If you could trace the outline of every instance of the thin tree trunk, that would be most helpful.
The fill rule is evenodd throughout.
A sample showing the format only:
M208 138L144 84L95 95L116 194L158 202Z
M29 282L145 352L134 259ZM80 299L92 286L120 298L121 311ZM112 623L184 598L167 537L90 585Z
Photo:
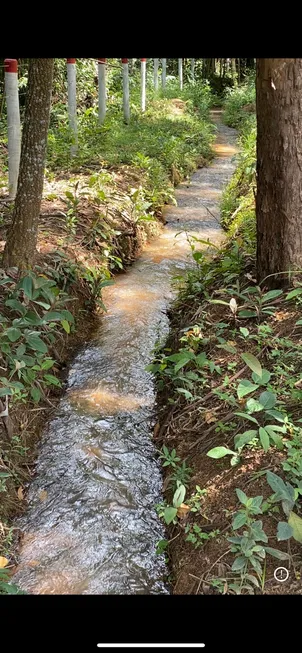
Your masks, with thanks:
M231 64L232 76L234 83L234 85L237 85L236 68L236 59L234 58L231 59Z
M30 268L34 262L38 232L39 215L43 189L45 163L52 85L54 59L47 58L43 59L30 59L28 81L21 150L20 167L17 191L14 209L12 226L9 231L4 253L4 267L18 267L24 269Z
M259 281L274 273L302 267L302 59L273 59L259 58L257 62L256 102L257 106L257 189L256 205L257 225L257 269ZM268 278L266 285L276 286L287 281L286 275Z

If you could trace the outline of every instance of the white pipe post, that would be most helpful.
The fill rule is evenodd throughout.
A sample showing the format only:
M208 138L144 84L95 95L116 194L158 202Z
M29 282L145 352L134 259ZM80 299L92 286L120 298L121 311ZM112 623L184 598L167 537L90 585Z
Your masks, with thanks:
M195 80L195 60L193 57L191 60L191 76L193 83Z
M128 124L130 120L130 113L129 90L129 78L128 63L128 59L123 57L122 61L123 73L123 104L124 120L126 124Z
M159 59L154 59L154 90L157 91L158 89L158 65Z
M75 156L78 147L77 130L77 113L76 90L76 58L67 58L67 71L68 93L68 110L69 126L72 133L73 138L73 142L71 146L70 151L71 156Z
M141 108L142 112L144 112L146 107L146 59L141 59Z
M4 59L5 75L5 87L7 110L8 147L9 188L9 198L14 199L16 195L18 179L21 147L21 137L20 116L19 105L18 82L18 64L17 59Z
M105 119L106 111L106 59L98 59L98 102L99 124L102 125Z
M180 89L182 92L183 88L183 62L182 58L180 59L178 59L178 65L179 83Z
M162 89L165 89L166 87L166 59L162 59Z

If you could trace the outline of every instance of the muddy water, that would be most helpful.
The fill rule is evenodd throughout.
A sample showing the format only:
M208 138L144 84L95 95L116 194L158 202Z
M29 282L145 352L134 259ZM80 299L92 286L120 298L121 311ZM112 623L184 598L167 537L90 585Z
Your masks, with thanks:
M218 202L222 188L234 170L235 132L220 124L218 114L212 118L219 123L216 146L217 157L209 168L201 169L193 175L190 185L182 184L176 192L178 207L168 207L165 213L167 224L159 237L146 247L142 256L126 274L118 277L114 286L107 288L103 298L109 312L101 318L97 337L85 346L75 359L69 372L68 389L42 439L35 478L30 486L28 511L18 524L24 533L19 566L13 580L28 592L36 594L163 594L169 591L164 579L166 571L164 558L155 554L155 543L164 536L164 530L153 507L161 498L161 475L151 437L156 412L154 388L151 375L144 368L151 361L154 344L166 336L168 329L166 310L172 298L171 279L188 265L188 245L185 233L175 236L181 230L218 242L220 237Z

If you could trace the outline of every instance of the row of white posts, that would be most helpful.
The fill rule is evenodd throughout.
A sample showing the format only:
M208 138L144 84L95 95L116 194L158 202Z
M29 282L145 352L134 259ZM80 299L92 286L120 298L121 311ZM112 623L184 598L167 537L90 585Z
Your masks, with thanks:
M9 188L9 197L14 200L16 193L19 169L21 142L21 133L18 86L18 64L16 59L5 59L5 89L7 108L8 146ZM76 90L76 58L67 58L68 108L69 125L73 136L73 142L71 146L71 156L75 156L77 149L77 113ZM106 114L106 59L98 59L98 107L99 125L103 124ZM128 124L130 120L129 78L128 59L122 58L123 84L123 107L124 121ZM144 113L146 106L146 59L141 59L141 109ZM162 89L166 88L166 59L161 59L161 75ZM158 91L158 79L159 59L154 59L154 89ZM179 86L182 91L183 85L183 59L178 59ZM194 81L194 59L191 59L191 76Z

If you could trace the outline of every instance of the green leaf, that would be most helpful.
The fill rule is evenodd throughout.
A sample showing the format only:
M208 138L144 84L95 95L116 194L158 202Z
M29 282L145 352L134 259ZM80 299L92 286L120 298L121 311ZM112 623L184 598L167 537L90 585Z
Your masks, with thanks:
M70 332L70 325L68 321L64 319L64 320L61 321L61 324L66 333L69 334Z
M241 356L244 361L249 368L259 376L262 376L262 368L260 363L256 357L253 354L249 353L245 353L241 354Z
M13 393L11 389L7 387L4 387L0 388L0 397L7 396L11 396Z
M258 384L261 385L266 385L269 381L271 377L271 373L268 370L264 369L262 371L262 375L260 376L254 372L253 371L252 377L253 381Z
M257 316L257 312L256 311L248 310L243 310L238 313L239 318L240 317L242 317L246 318L255 317Z
M258 389L258 385L253 384L248 380L243 379L239 384L237 388L237 395L239 399L240 399L244 396Z
M247 516L245 512L238 512L235 516L232 522L232 526L233 530L235 530L241 528L245 523L246 525L247 517Z
M184 485L180 485L175 492L173 496L173 505L176 509L177 508L183 503L185 497L186 491L186 489Z
M33 284L32 279L31 277L24 277L20 282L17 287L20 289L23 289L25 295L30 299L32 299Z
M263 405L258 401L252 398L251 398L247 400L246 404L246 408L250 413L259 412L263 410Z
M265 547L265 551L274 557L280 560L286 560L290 559L290 556L282 551L269 547Z
M266 474L267 481L274 493L280 493L283 495L287 496L287 489L285 484L282 478L272 472L268 471Z
M266 303L266 302L271 300L274 299L284 293L282 290L279 290L275 289L277 290L272 290L264 294L261 299L262 303Z
M15 342L22 336L22 332L18 329L13 327L9 327L4 333L9 339L11 342Z
M270 441L269 436L267 432L263 427L259 427L259 435L260 441L265 452L267 452L270 446Z
M234 440L235 448L236 450L242 447L246 444L247 444L257 435L257 431L255 430L249 430L241 434L239 434L235 436Z
M199 367L203 367L207 360L205 352L203 352L199 354L195 357L195 362L198 368Z
M302 319L299 319L295 324L296 326L301 325L302 325Z
M47 353L48 349L46 345L43 341L39 336L40 335L32 334L26 334L25 338L30 348L36 351L38 351L42 353Z
M179 394L185 394L183 395L187 398L185 399L192 399L193 397L192 393L187 390L183 388L176 388L177 392L181 393Z
M234 452L227 448L222 446L220 446L212 449L209 452L208 451L206 455L212 458L217 459L221 458L227 455L232 455L236 452Z
M47 310L50 308L50 304L45 303L45 302L34 300L34 303L37 304L43 308Z
M241 417L250 421L257 424L258 426L258 422L257 419L246 413L240 412L235 412L234 414L237 416Z
M277 448L280 450L284 448L284 444L282 438L277 434L272 431L268 431L267 427L265 427L269 434L271 439Z
M23 316L26 311L26 306L19 301L15 299L9 299L5 301L5 306L9 307L15 310L21 314Z
M62 313L58 311L46 311L43 316L43 317L44 322L55 322L58 320L62 320Z
M236 454L231 457L230 462L231 466L233 467L239 464L240 462L240 456Z
M60 311L64 319L70 322L70 323L74 323L74 318L71 312L65 309Z
M43 370L47 370L51 368L55 364L55 360L51 359L46 359L42 362L41 366Z
M239 500L244 506L246 506L248 499L247 495L239 488L236 488L236 493Z
M248 329L244 327L240 327L239 329L241 333L244 337L248 337L249 335L249 331Z
M271 409L275 406L277 398L275 394L269 391L265 391L260 394L259 398L259 402L262 404L265 409Z
M281 426L273 424L271 425L265 425L265 429L267 430L270 435L272 431L274 431L284 433L286 433L286 428L285 426Z
M157 541L156 552L157 554L161 554L167 548L169 544L169 540L164 539Z
M293 533L292 534L295 540L301 543L302 543L302 519L292 511L291 511L289 516L288 523L292 528Z
M288 293L285 299L288 300L289 300L301 294L302 292L302 287L298 287Z
M59 386L61 385L61 381L58 378L51 374L44 374L43 380L44 379L49 382L49 383L53 385Z
M177 508L171 506L167 506L164 512L164 519L167 525L169 525L177 515Z
M250 525L251 533L255 541L261 541L266 543L268 542L268 538L265 532L263 531L262 526L262 522L263 521L259 520L254 522Z
M286 540L291 539L289 538L293 536L293 528L286 522L281 521L278 523L277 536L277 540L280 541Z
M246 563L247 562L245 557L243 556L238 556L233 563L232 567L232 571L239 571L243 569L245 567Z
M30 393L32 398L36 403L40 400L42 395L41 394L40 390L36 387L32 387L34 388L31 388Z
M278 421L284 423L285 419L284 415L281 412L274 409L275 410L266 410L266 414L271 416Z

